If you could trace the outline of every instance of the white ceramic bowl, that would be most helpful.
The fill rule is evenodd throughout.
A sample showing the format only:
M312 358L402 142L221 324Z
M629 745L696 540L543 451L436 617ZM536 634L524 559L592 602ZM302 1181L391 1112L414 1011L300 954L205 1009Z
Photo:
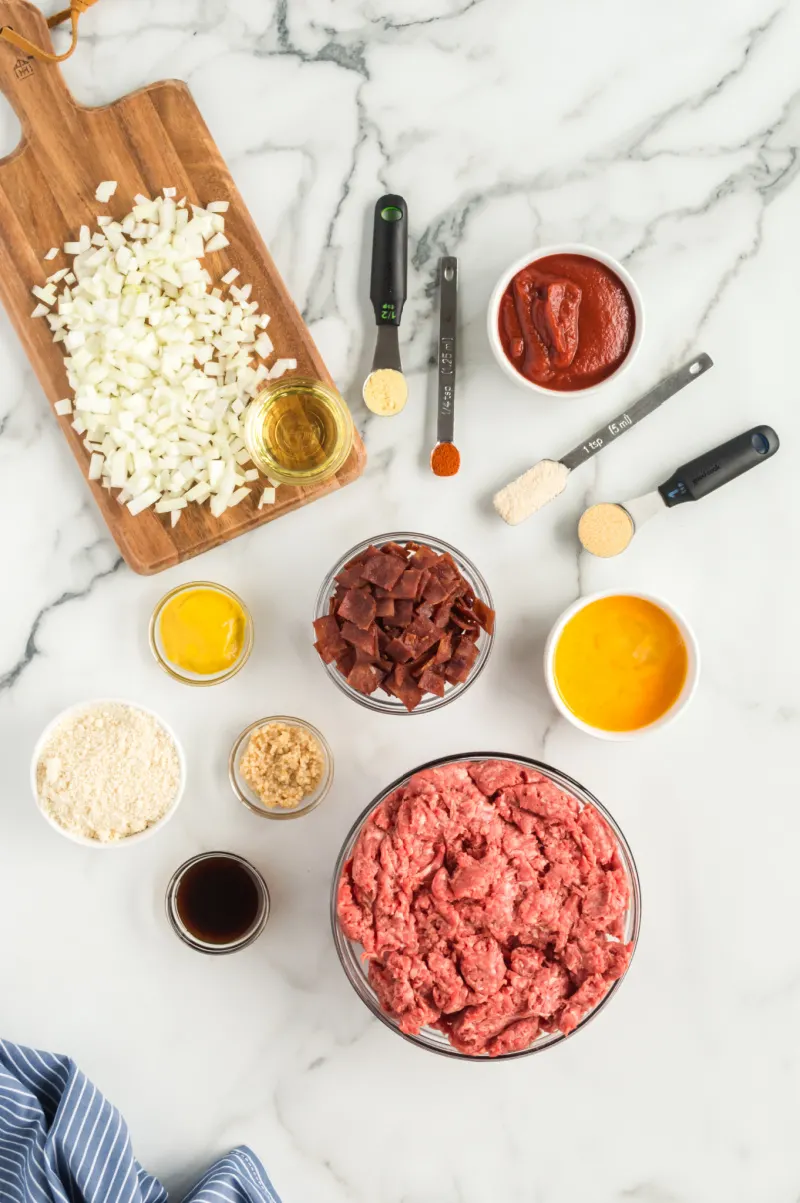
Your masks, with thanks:
M85 847L105 850L131 846L149 838L164 827L174 814L183 798L186 781L186 763L183 749L173 730L162 717L148 707L124 699L114 698L97 698L78 703L62 711L47 725L37 741L33 753L30 772L31 789L39 812L48 824L63 837ZM37 785L37 766L45 746L56 728L70 716L82 710L102 704L118 704L131 707L156 719L172 740L177 752L180 769L180 781L175 797L170 807L163 817L144 831L113 842L104 842L69 832L54 820L41 806Z
M645 315L642 297L638 287L628 271L613 257L589 245L577 243L562 243L535 249L514 262L501 276L492 294L488 309L487 326L489 342L498 364L511 379L529 391L553 398L583 397L597 392L618 379L630 366L638 353L645 332ZM635 317L635 329L633 341L627 355L615 372L597 384L583 389L571 390L551 389L537 384L521 375L506 356L499 334L499 311L502 298L513 277L524 268L541 259L558 254L569 254L580 255L596 260L614 272L621 280L631 296Z
M641 591L616 589L598 592L579 599L564 611L553 626L547 639L544 654L544 668L547 687L553 702L560 714L581 731L601 739L618 742L632 740L665 727L681 714L689 704L697 688L700 670L700 657L699 646L695 635L685 618L671 605L661 598ZM581 610L595 601L614 596L629 596L649 601L667 614L679 629L687 650L688 663L686 679L681 693L670 709L657 720L643 727L628 731L609 731L592 726L579 719L567 706L560 693L555 679L554 662L556 647L566 624Z

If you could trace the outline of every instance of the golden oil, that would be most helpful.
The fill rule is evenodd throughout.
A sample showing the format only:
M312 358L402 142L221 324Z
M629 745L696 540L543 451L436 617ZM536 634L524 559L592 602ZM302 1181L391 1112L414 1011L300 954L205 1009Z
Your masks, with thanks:
M352 419L345 403L337 393L322 382L297 377L279 381L263 390L249 406L245 418L244 438L248 450L257 466L276 481L289 484L313 484L327 479L342 467L351 449L353 436Z

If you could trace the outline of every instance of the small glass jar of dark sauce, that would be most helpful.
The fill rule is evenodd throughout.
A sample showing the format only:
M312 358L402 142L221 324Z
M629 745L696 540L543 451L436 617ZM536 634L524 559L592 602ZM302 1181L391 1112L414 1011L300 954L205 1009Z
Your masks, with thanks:
M189 946L204 953L218 955L235 952L253 943L263 931L269 917L270 901L267 885L259 871L245 859L233 853L214 851L198 855L183 863L172 876L166 892L167 914L174 931Z

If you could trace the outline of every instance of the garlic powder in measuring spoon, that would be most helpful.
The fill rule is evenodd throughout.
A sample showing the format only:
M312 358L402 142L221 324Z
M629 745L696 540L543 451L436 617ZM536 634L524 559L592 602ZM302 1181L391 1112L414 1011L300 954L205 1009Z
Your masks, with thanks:
M563 462L544 459L535 465L516 480L498 492L494 498L494 507L505 522L511 525L518 524L553 500L564 491L571 471Z
M380 416L393 416L402 411L406 404L408 396L408 387L404 374L394 369L384 368L372 371L363 384L363 396L365 403L372 412Z

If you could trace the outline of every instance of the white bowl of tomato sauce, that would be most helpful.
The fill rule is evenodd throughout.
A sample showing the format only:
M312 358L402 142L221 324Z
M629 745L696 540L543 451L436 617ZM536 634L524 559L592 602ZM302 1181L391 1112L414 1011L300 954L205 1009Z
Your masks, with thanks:
M684 712L696 692L700 671L700 653L696 636L684 616L663 599L643 592L611 590L581 597L561 614L547 638L544 655L545 680L553 703L562 716L583 732L604 740L625 741L662 728Z
M628 271L615 258L593 247L577 243L565 243L541 248L518 259L502 274L494 290L488 309L488 338L497 362L510 378L528 390L551 397L593 393L621 375L634 361L644 336L645 318L641 292Z

